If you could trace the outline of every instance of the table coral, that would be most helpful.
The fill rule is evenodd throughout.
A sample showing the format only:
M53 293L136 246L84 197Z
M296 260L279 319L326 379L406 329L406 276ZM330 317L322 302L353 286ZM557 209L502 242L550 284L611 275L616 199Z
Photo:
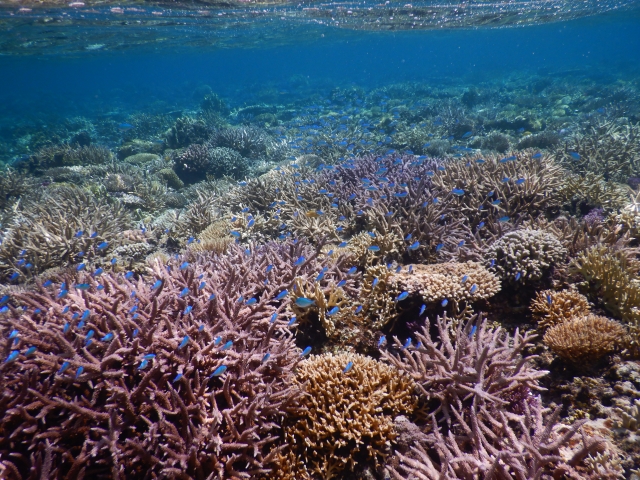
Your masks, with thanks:
M544 336L544 341L554 353L563 359L577 366L593 364L606 355L624 347L626 341L627 331L621 324L605 317L591 314L587 316L575 318L569 321L555 325L548 329Z

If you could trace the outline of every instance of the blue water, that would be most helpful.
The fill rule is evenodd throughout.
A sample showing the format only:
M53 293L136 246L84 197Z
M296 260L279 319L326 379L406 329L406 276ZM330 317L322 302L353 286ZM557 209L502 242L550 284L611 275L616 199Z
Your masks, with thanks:
M201 98L195 92L199 86L206 85L235 105L250 104L260 100L267 89L276 90L284 98L309 95L315 91L326 92L335 86L356 85L366 88L407 81L448 82L472 85L540 73L556 77L568 74L614 82L618 80L637 80L640 45L640 17L637 10L609 13L575 20L524 27L492 29L488 28L411 32L364 32L321 26L297 27L290 35L299 35L302 41L273 46L266 39L261 46L228 48L204 47L158 47L140 46L120 51L88 51L65 54L44 51L36 55L7 55L0 58L2 76L0 124L6 129L23 122L51 122L61 117L79 115L91 117L117 112L137 111L160 112L196 107Z

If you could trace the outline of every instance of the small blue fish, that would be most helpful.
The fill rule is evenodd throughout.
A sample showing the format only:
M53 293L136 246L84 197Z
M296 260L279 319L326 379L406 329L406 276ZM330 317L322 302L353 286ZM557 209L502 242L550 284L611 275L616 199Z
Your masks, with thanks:
M348 275L352 275L356 273L357 271L357 267L354 266L350 268L347 273Z
M128 123L124 122L118 125L118 128L121 130L129 130L134 128L134 126Z
M278 315L277 312L274 312L271 317L270 319L270 323L274 323L276 320Z
M374 288L378 285L379 281L378 277L375 277L372 282L372 288Z
M68 294L68 290L63 290L59 292L56 298L59 299L63 298Z
M128 271L125 275L125 279L131 279L133 277L134 273L132 271Z
M233 341L229 340L222 346L220 351L224 351L230 349L233 345Z
M267 352L263 357L261 361L261 363L264 363L268 361L271 355Z
M315 301L311 299L303 297L297 297L295 301L295 303L298 307L302 308L306 308L310 307L315 304Z
M246 301L246 305L251 306L251 305L255 305L257 303L257 299L255 298L251 298Z
M510 219L510 217L508 216L504 216L502 217L498 218L499 222L504 223L509 221Z
M299 266L300 265L305 261L305 257L301 256L295 261L293 265L295 266Z
M240 238L241 237L241 233L237 231L230 231L230 234L236 238Z
M244 300L244 296L242 295L235 301L238 303L242 303Z
M311 352L312 347L310 346L308 346L301 352L300 357L303 357L307 355Z
M579 160L581 159L581 155L577 152L573 151L570 151L569 153L571 157L575 160Z
M361 306L360 304L359 306L357 306L354 313L357 314L361 312L363 308L362 304Z
M206 284L206 283L204 280L203 283L202 281L198 287L199 290L201 290L205 288Z
M377 345L379 349L383 344L384 344L386 340L386 336L384 335L382 335L379 340Z
M80 284L76 284L75 288L81 290L87 290L90 288L90 284L86 283L82 283Z
M183 374L180 373L176 375L173 380L172 383L176 383L177 382L183 377Z
M179 269L182 270L186 269L189 265L189 263L185 261L186 262L184 262L180 265Z
M13 339L17 337L18 337L19 331L15 329L13 330L12 330L8 337L9 339Z
M516 185L520 185L524 183L525 181L525 179L523 178L519 178L515 183Z
M178 347L178 349L181 349L185 347L188 343L190 339L191 338L187 335L185 335L182 340Z
M138 337L137 336L139 333L139 328L138 330L137 328L133 330L132 334L132 338Z
M538 159L542 157L542 153L540 152L536 152L536 153L532 155L533 160L534 159Z
M111 265L116 265L117 263L117 258L112 258L111 263L110 261Z
M368 247L368 251L374 252L378 252L380 251L380 247L378 246L373 245L373 246Z
M496 206L500 204L501 202L501 200L500 199L496 199L491 202L492 205Z
M82 329L84 327L85 323L84 321L81 321L79 322L77 327L80 329Z
M521 272L517 272L515 276L515 281L518 281L521 277Z
M157 280L150 289L155 290L159 288L161 287L163 283L162 280Z
M477 284L473 284L470 289L470 293L472 294L477 293L475 292L479 289L478 288Z
M130 315L131 314L137 311L139 306L135 305L129 310Z
M114 338L114 334L110 332L109 332L101 338L102 343L103 342L106 342L111 340Z
M46 280L43 284L42 286L46 288L47 287L51 286L53 284L52 280ZM0 301L0 305L4 303L5 302ZM8 300L8 297L7 298Z
M426 309L426 305L423 304L420 309L419 314L420 317L424 312Z
M408 192L404 191L406 192L398 192L393 195L398 198L402 198L407 197L408 193Z
M9 354L4 363L9 363L13 361L18 357L19 353L19 351L18 350L14 350Z
M510 178L508 177L504 177L502 180L503 183L506 183L510 181Z
M546 297L547 302L550 307L552 304L552 296L549 294L547 294Z
M468 138L472 136L472 131L467 131L469 132L464 133L461 138L464 139Z
M293 316L288 323L288 326L292 326L296 321L297 320L296 316Z
M15 281L21 275L17 272L14 272L9 278L10 281Z
M150 353L144 355L144 359L151 360L153 360L156 356L156 354Z
M37 348L34 346L32 346L28 348L25 353L25 356L29 356L34 354L36 352Z
M143 370L148 366L149 362L147 359L143 359L138 368L138 370Z
M327 313L328 316L330 316L335 314L339 312L340 308L338 306L334 306L334 307L330 309Z
M69 306L65 306L62 311L61 313L64 314L68 313L70 308Z
M344 374L348 373L352 368L353 366L353 362L351 361L349 362L348 362L343 371Z
M227 366L223 365L221 365L212 373L210 377L216 377L221 375L227 370Z
M443 299L441 303L441 307L442 306L444 307L448 305L448 299Z
M441 243L437 245L435 251L438 252L445 246L443 245L445 244Z
M275 300L280 300L284 298L288 294L288 290L282 290L275 298Z
M70 365L70 362L66 361L64 362L63 362L58 372L58 375L62 374Z
M420 243L418 240L411 245L407 248L412 251L416 250L420 247Z
M109 243L105 241L97 245L96 249L100 251L106 249L109 245Z
M462 278L462 283L466 283L469 278L469 276L468 275L464 275Z
M183 298L189 294L190 292L189 288L185 287L181 292L180 294L180 298Z
M466 192L462 189L454 188L452 191L453 194L457 196L463 196L465 193Z
M95 332L94 330L90 330L87 334L85 338L85 342L89 341L93 336Z
M477 330L477 326L475 325L474 325L471 330L469 334L469 338L470 338L475 334Z
M68 331L70 327L70 325L68 321L63 327L63 332L65 335Z
M215 299L216 297L216 295L215 294L211 294L208 299L208 301L211 301Z
M78 231L74 234L75 239L76 238L82 237L81 236L85 233L82 230L80 230Z
M408 349L411 346L412 340L410 336L406 341L402 348L404 351L404 349Z
M187 314L191 313L193 307L190 305L186 307L183 313L185 315L189 315Z
M404 291L398 295L396 299L396 301L401 301L405 299L409 296L409 293L406 291Z

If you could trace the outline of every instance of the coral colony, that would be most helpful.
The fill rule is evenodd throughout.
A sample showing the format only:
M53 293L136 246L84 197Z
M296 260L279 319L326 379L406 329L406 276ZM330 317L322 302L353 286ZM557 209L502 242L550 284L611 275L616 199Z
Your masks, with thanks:
M136 478L243 479L617 479L640 467L632 442L640 423L637 386L640 325L639 198L630 179L640 174L639 126L610 116L586 114L569 135L559 132L551 110L531 117L480 119L483 104L501 105L489 92L456 92L461 101L447 103L404 84L370 92L343 89L312 106L262 105L232 109L217 95L207 95L199 112L178 118L133 115L120 125L104 123L101 131L128 136L117 150L69 141L43 146L3 171L0 180L0 477L10 479ZM547 85L549 96L561 86Z

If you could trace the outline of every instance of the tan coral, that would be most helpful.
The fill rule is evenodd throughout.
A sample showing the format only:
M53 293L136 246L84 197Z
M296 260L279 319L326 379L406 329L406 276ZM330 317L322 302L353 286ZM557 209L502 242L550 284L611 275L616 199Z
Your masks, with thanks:
M347 469L352 471L359 461L378 464L389 455L395 435L393 420L398 414L411 414L416 406L415 384L395 368L362 355L345 353L339 355L327 354L312 357L298 364L295 385L305 388L306 393L301 401L303 408L298 415L293 416L285 427L285 435L288 445L310 470L324 478L339 478L341 472Z
M445 299L458 302L464 301L471 302L489 298L496 294L501 288L499 279L479 263L475 262L457 263L456 262L427 265L414 265L411 273L405 268L401 272L392 274L390 282L397 290L420 294L426 303L436 302Z
M209 225L206 229L201 232L196 243L194 242L188 245L188 250L195 253L204 252L211 252L219 254L225 253L229 245L233 243L234 239L229 233L228 221L218 220Z
M547 290L537 292L537 293L530 307L534 317L537 319L539 328L545 329L570 320L573 318L587 316L590 312L590 306L586 297L575 291L571 290L555 291Z
M549 328L544 336L544 341L555 354L567 361L577 365L586 365L596 362L604 356L613 352L625 343L626 329L619 323L605 317L591 314L587 316L575 319Z

